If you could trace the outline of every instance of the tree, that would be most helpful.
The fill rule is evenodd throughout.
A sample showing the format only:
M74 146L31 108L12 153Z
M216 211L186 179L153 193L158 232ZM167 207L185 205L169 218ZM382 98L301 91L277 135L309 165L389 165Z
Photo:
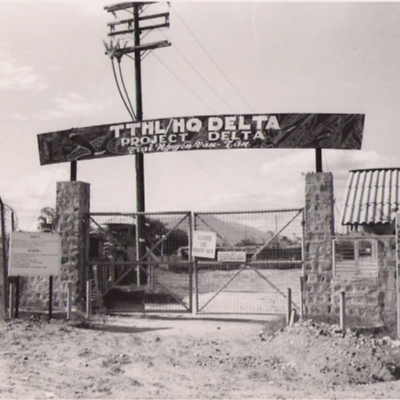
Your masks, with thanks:
M188 245L188 234L184 230L180 229L169 230L162 221L148 218L145 219L146 227L145 234L146 246L149 248L153 248L154 245L162 239L158 246L152 251L156 256L169 255L173 254L180 247Z
M234 246L240 247L253 246L258 244L254 241L254 240L246 238L244 239L243 239Z
M45 207L40 210L40 215L38 218L38 222L37 229L42 232L51 232L55 230L58 219L58 216L55 209L51 207Z

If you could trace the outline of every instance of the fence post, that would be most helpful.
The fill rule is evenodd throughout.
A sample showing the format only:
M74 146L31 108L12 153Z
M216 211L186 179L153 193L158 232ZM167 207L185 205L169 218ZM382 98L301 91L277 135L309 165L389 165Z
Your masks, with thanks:
M304 317L304 276L300 276L300 318L303 319Z
M49 321L52 319L53 303L53 278L52 274L49 278L49 306L48 304L49 309L48 313Z
M15 317L15 291L16 293L15 286L15 281L12 279L10 279L9 282L9 317L10 319L14 319Z
M15 317L18 318L19 318L19 314L20 298L20 276L17 276L16 281L16 303L15 308L16 306L15 313Z
M343 332L345 329L345 293L343 290L340 294L340 328Z
M0 296L2 296L0 303L1 308L0 313L0 319L6 318L8 311L8 282L7 259L6 250L7 252L6 245L6 238L5 215L5 210L3 201L0 196L0 212L1 234L1 240L2 261L1 259L2 265L2 269L0 272L2 275L0 278Z
M197 260L195 259L193 263L193 267L194 287L194 292L193 296L194 298L194 302L192 310L192 314L195 315L196 315L199 308L198 293L198 275Z
M296 316L296 310L294 307L291 311L289 326L292 327L294 324Z
M69 320L71 319L72 303L72 282L68 282L67 287L67 320Z
M291 324L290 323L292 308L292 292L291 288L287 288L287 325Z
M91 317L91 282L89 279L86 283L86 319L90 319Z

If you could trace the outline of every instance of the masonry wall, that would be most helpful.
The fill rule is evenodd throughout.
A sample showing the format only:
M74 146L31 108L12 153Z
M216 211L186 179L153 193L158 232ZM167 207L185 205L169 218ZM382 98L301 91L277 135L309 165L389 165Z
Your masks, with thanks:
M346 303L346 315L352 317L355 322L367 326L381 325L396 316L396 250L395 237L366 235L366 238L373 238L377 240L379 265L378 270L378 276L374 278L360 278L356 276L346 278L333 275L333 248L332 241L334 233L334 212L333 176L329 173L314 173L306 175L305 230L306 259L305 264L305 311L307 316L326 316L339 317L340 293L345 291Z
M85 219L86 214L90 212L90 184L82 182L57 182L56 209L58 217L56 231L61 234L62 240L61 274L53 278L53 310L66 310L67 304L67 291L68 283L72 283L72 306L74 310L83 311L85 307L85 284L86 280L85 259L86 245L88 238L88 223ZM20 304L21 308L37 311L49 309L49 277L36 277L34 278L21 278L21 291Z
M366 238L377 240L379 266L378 264L378 276L369 278L359 278L355 276L345 279L342 277L333 277L332 286L332 297L334 305L333 310L337 315L339 312L339 298L341 290L345 292L346 300L346 314L355 318L366 325L373 326L379 326L388 321L396 318L396 268L396 251L395 236L383 236L367 235Z

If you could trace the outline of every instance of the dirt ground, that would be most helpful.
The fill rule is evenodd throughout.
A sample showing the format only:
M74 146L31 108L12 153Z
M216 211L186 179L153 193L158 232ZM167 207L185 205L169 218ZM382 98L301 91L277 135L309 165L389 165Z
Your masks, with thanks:
M124 399L187 399L192 398L241 399L245 398L268 399L356 399L400 398L400 343L387 338L378 338L348 329L344 334L335 326L300 321L293 326L274 332L280 326L275 322L256 321L208 320L172 314L166 318L137 315L128 317L109 317L81 324L56 320L22 319L0 322L0 399L66 399L89 398Z

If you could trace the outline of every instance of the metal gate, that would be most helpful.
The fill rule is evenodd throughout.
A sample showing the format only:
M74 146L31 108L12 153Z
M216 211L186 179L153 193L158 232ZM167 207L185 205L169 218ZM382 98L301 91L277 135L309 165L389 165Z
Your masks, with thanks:
M192 312L192 275L193 263L189 257L188 250L191 239L191 214L187 212L172 212L168 213L90 213L89 277L93 283L91 293L92 307L95 309L103 304L108 311L185 312ZM136 257L136 230L138 218L144 218L145 226L145 244L146 252L139 261Z
M196 230L212 231L217 233L217 253L216 260L200 260L196 262L196 294L195 305L198 313L251 314L285 314L287 305L286 299L289 287L291 289L294 308L300 310L300 278L302 274L303 258L303 209L272 210L270 211L248 212L195 213L194 226ZM241 254L245 253L245 262L225 261L223 256L225 252Z
M90 237L88 275L93 285L90 293L93 309L104 304L108 311L183 312L237 314L286 314L287 287L291 289L294 308L300 309L300 278L302 274L303 256L303 208L282 210L243 212L194 213L186 212L154 213L90 213ZM193 258L191 254L193 230L215 232L217 236L216 254L214 259ZM146 253L140 260L136 260L136 221L140 217L145 219L145 241ZM222 257L226 253L244 256L240 262Z

